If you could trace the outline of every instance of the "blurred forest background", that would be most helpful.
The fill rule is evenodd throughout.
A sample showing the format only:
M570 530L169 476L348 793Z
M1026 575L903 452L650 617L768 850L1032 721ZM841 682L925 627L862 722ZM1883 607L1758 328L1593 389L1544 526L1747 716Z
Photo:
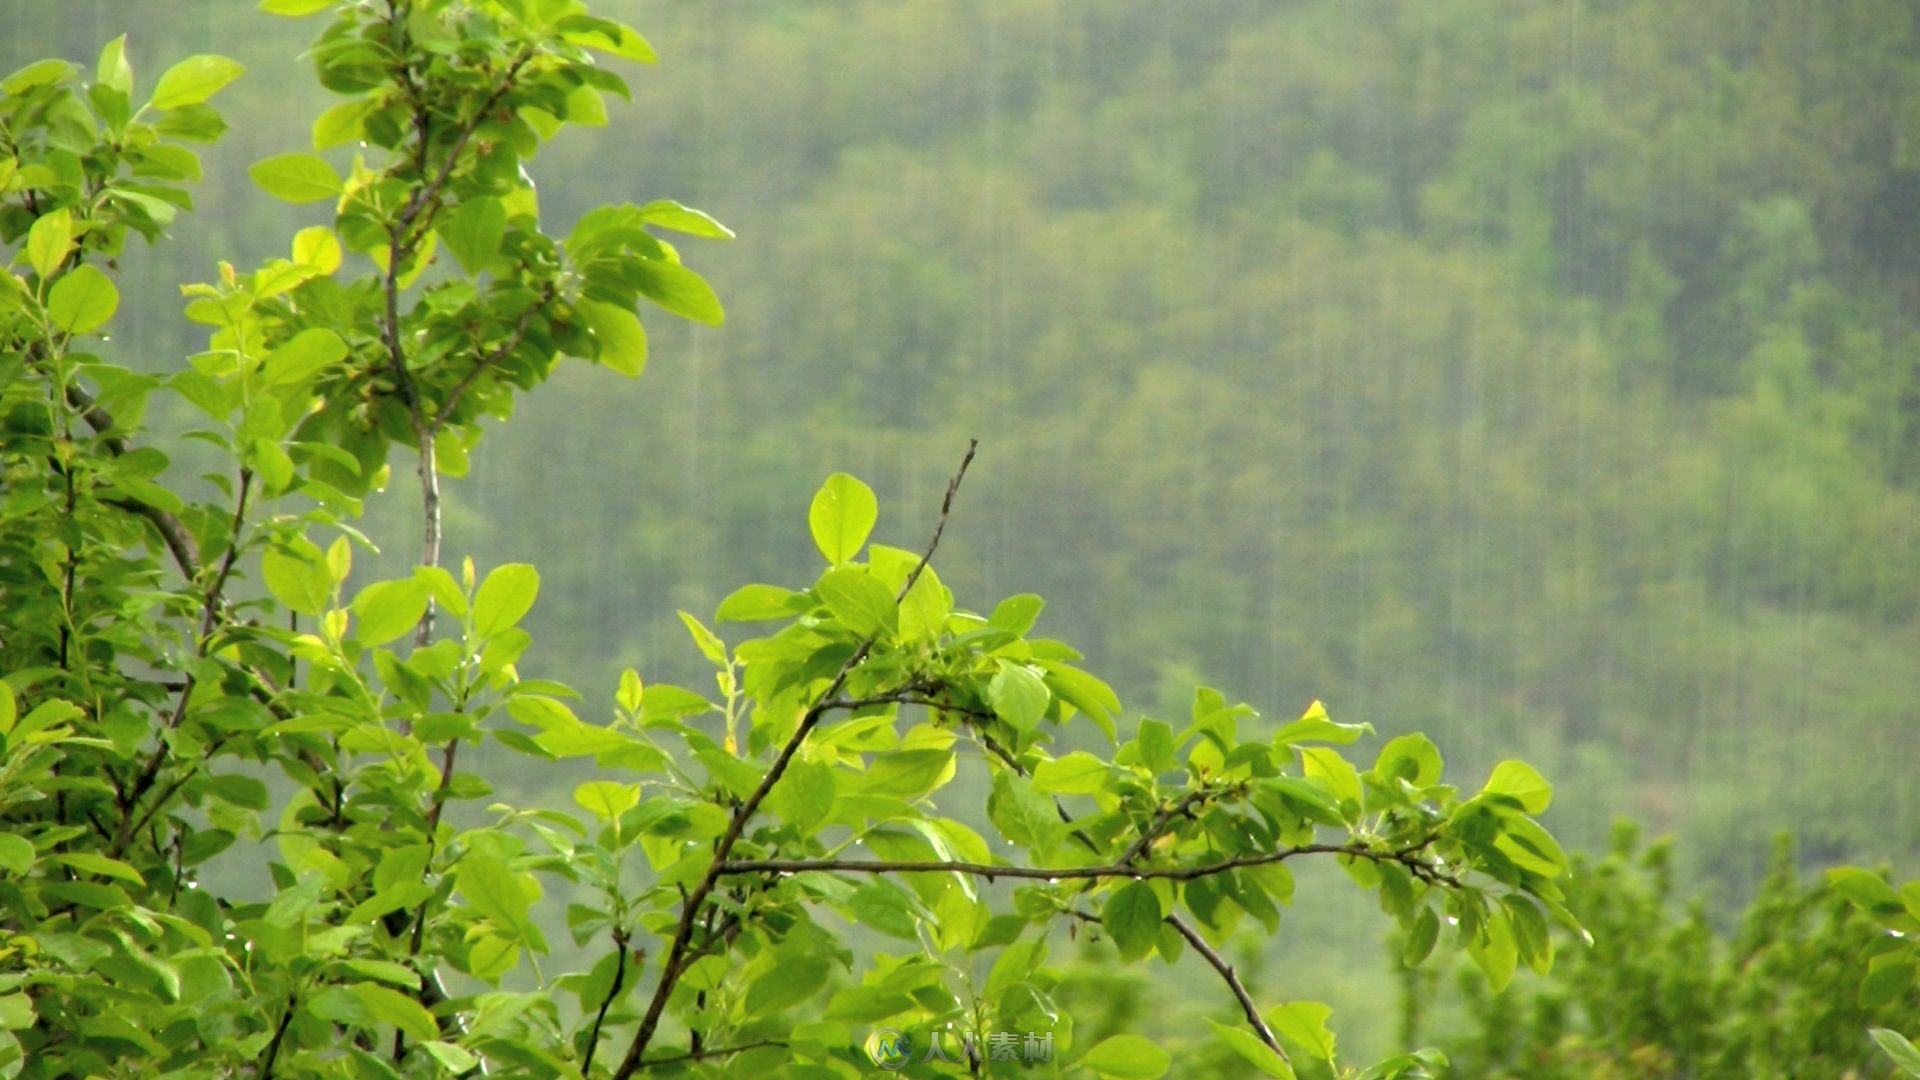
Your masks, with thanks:
M708 676L672 610L707 614L739 583L805 581L815 561L803 525L808 496L828 471L853 471L882 493L882 539L917 547L967 435L984 442L939 566L964 603L1035 591L1050 601L1042 628L1080 647L1138 709L1182 716L1197 680L1286 720L1320 696L1339 720L1431 733L1466 784L1503 756L1526 756L1560 786L1548 823L1573 846L1600 847L1617 815L1675 835L1680 891L1743 904L1766 873L1772 834L1793 829L1806 865L1888 860L1910 873L1920 849L1920 12L1909 0L1447 0L1443 2L782 0L603 4L647 33L663 58L595 136L564 137L535 162L544 222L561 232L589 205L667 196L714 213L741 239L688 252L729 306L720 331L654 320L651 370L636 384L584 366L564 371L450 483L449 551L539 564L545 581L526 670L570 680L604 701L621 666L703 687ZM252 188L246 163L297 148L326 99L297 55L314 24L268 19L233 1L0 0L0 70L55 53L84 61L121 31L143 79L190 51L232 54L251 71L221 103L233 123L170 246L130 252L117 347L158 370L197 348L175 285L278 253L296 227L319 221ZM1317 941L1264 958L1288 969L1377 954L1384 922L1313 910L1306 894L1292 928ZM1368 975L1288 978L1288 994L1332 1000L1362 1040L1388 1038L1364 1004ZM374 511L385 537L413 536L405 492Z

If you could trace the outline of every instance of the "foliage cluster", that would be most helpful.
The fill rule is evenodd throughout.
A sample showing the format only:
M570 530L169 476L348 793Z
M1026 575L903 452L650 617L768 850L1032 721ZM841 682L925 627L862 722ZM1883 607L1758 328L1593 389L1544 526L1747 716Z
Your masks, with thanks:
M629 1076L667 1068L707 1075L855 1076L872 1065L867 1024L976 1037L1004 1027L1052 1032L1056 1071L1126 1078L1166 1074L1170 1051L1135 1033L1081 1045L1050 996L1054 931L1083 925L1124 961L1191 956L1224 986L1217 1038L1262 1075L1291 1077L1294 1057L1336 1066L1322 1004L1257 999L1218 950L1243 922L1277 931L1296 860L1332 860L1409 933L1414 954L1454 942L1495 982L1552 964L1567 860L1538 821L1552 790L1528 764L1508 759L1471 790L1448 783L1434 742L1405 733L1365 758L1346 749L1372 729L1333 722L1320 706L1277 728L1209 688L1193 694L1190 723L1135 716L1069 645L1034 633L1042 602L1023 593L977 613L959 605L931 565L972 451L955 474L923 551L870 544L879 504L864 483L835 473L813 498L807 530L827 566L802 589L750 584L722 601L712 621L766 625L731 645L693 615L679 616L714 679L709 693L623 673L611 709L583 719L566 684L521 675L540 574L527 564L442 566L441 477L462 473L483 429L571 356L637 375L647 354L637 302L718 323L720 304L659 231L725 238L713 219L672 201L596 208L561 238L547 233L526 162L565 125L597 123L625 83L595 58L652 59L641 36L568 0L264 1L277 16L331 16L309 54L336 103L315 121L311 150L274 153L248 170L277 199L332 208L279 255L182 288L207 347L167 371L133 371L102 348L120 302L113 272L131 233L156 240L189 205L199 143L224 130L210 100L244 73L231 59L199 54L168 67L143 99L122 37L101 51L91 81L68 61L39 61L0 80L0 238L14 246L0 285L0 643L0 901L0 1074L7 1076ZM398 577L355 573L362 499L388 482L393 447L412 451L420 512L420 562ZM598 771L564 806L508 800L460 753L485 742L523 772L587 761ZM201 485L182 479L141 423L151 399L188 411L214 465ZM1419 1050L1352 1072L1378 1078L1423 1075L1445 1058ZM945 798L962 768L988 779L983 814ZM976 1052L937 1072L1010 1072ZM1100 755L1059 743L1069 722ZM548 932L563 924L578 949L554 950Z
M1718 1078L1887 1075L1887 1061L1874 1041L1895 1052L1886 1030L1912 1027L1912 948L1884 931L1910 926L1915 916L1877 876L1856 868L1832 871L1829 880L1803 878L1790 840L1778 840L1763 887L1743 912L1722 914L1700 899L1677 911L1670 840L1643 845L1635 828L1617 826L1611 851L1601 858L1574 857L1567 903L1594 937L1592 949L1564 949L1552 974L1514 986L1505 994L1490 993L1483 979L1462 970L1456 983L1437 968L1403 970L1403 1033L1447 1046L1454 1076L1559 1080L1661 1076ZM1870 897L1875 918L1853 906Z

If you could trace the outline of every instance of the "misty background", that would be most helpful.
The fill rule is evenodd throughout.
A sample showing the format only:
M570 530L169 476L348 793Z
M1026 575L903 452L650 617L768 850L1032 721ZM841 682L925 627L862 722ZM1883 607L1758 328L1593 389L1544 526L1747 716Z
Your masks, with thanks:
M544 583L522 672L575 682L593 718L622 668L706 690L710 676L673 611L701 615L746 581L801 585L818 571L804 520L812 490L832 470L861 475L881 494L880 540L918 549L969 435L983 442L938 560L963 607L1026 591L1048 598L1040 629L1079 647L1136 711L1182 720L1197 681L1251 703L1276 725L1323 698L1337 720L1432 734L1458 783L1477 786L1497 759L1524 756L1558 785L1547 823L1571 848L1597 847L1617 816L1675 835L1686 891L1737 904L1753 891L1775 832L1793 830L1809 868L1853 860L1913 871L1920 848L1920 9L1905 0L1567 0L1074 2L1070 0L800 0L683 4L602 1L594 9L637 25L662 56L600 130L565 134L531 165L550 233L601 203L673 197L719 217L740 239L679 244L728 305L727 326L705 331L647 312L652 361L639 382L571 362L482 443L471 476L448 480L448 555L537 563ZM0 71L52 54L86 62L122 31L142 88L181 55L220 51L250 69L217 103L231 123L169 245L128 251L113 345L127 361L164 372L201 347L176 285L276 254L326 207L286 207L250 184L247 163L299 148L327 99L297 55L320 22L271 19L240 3L0 0ZM1307 887L1272 951L1249 945L1255 967L1375 962L1386 921L1319 909ZM1370 1039L1361 975L1285 978ZM369 512L395 572L413 560L414 511L404 483Z

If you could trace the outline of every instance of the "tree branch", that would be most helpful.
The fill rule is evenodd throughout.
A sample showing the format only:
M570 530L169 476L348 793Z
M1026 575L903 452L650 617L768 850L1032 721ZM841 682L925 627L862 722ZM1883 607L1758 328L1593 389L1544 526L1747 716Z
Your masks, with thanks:
M541 291L538 297L521 315L506 341L483 357L474 366L450 391L432 422L432 427L436 431L447 423L462 397L484 372L514 352L524 340L534 315L554 298L557 286L550 281Z
M1121 864L1130 864L1146 852L1172 819L1189 811L1192 807L1218 793L1208 787L1200 787L1188 792L1181 798L1161 809L1119 860Z
M1290 1059L1259 1012L1255 1001L1231 964L1189 924L1175 916L1169 915L1164 921L1170 924L1216 972L1226 984L1240 1006L1247 1021L1261 1040L1283 1060L1290 1064ZM1098 916L1074 908L1069 914L1081 921L1102 926L1102 921Z
M1437 864L1420 859L1416 853L1423 848L1381 850L1354 843L1342 844L1310 844L1230 858L1220 862L1188 866L1134 866L1127 863L1081 867L1040 867L1004 864L986 864L955 860L761 859L716 861L718 876L761 873L791 874L812 871L882 874L905 873L957 873L989 879L1005 878L1046 881L1126 879L1162 879L1188 881L1241 869L1283 862L1303 855L1334 854L1381 863L1397 863L1406 867L1418 880L1458 886L1460 882Z
M110 504L146 518L155 528L184 577L191 582L197 575L200 567L198 548L191 534L171 512L131 499L106 500ZM124 437L114 433L120 429L117 420L97 404L95 399L80 385L70 382L65 389L68 401L102 440L111 453L117 457L125 454L130 447Z
M736 808L727 829L714 846L714 862L687 896L655 990L628 1051L614 1075L614 1080L628 1080L640 1066L645 1049L654 1035L668 998L688 962L688 946L699 911L721 877L721 870L748 823L788 767L795 753L829 708L838 707L837 697L851 672L867 657L875 641L869 637L845 660L815 704L810 707L753 792ZM922 574L940 542L956 495L977 450L977 439L972 439L948 487L929 543L895 599L904 598Z
M680 1063L736 1054L749 1050L767 1047L777 1047L787 1045L783 1041L768 1039L738 1045L703 1049L645 1061L639 1064L641 1068Z
M196 657L208 656L219 613L224 607L223 593L237 558L252 482L252 471L243 467L239 473L239 481L226 549L214 578L207 587L202 608L201 631L195 647ZM135 810L141 797L153 786L168 755L169 745L163 731L135 782L127 789L123 801L121 826L110 849L113 855L123 851L139 828L143 827L185 783L188 777L179 778L136 822ZM167 731L177 729L182 723L196 684L196 677L189 673L179 691L175 707L168 720Z
M1194 927L1176 913L1169 913L1163 920L1174 927L1216 971L1239 1002L1251 1027L1264 1044L1284 1061L1290 1059L1252 1002L1251 996L1233 968L1217 952L1207 945ZM1026 776L1027 772L1011 754L983 731L975 731L981 744L1018 775ZM1071 833L1088 850L1098 853L1099 847L1084 830L1076 827ZM1070 827L1075 820L1056 797L1054 803L1058 817ZM1100 923L1097 917L1076 910L1071 913L1084 920Z
M625 928L616 926L611 933L617 950L616 972L606 997L598 1007L585 1051L581 1074L585 1076L591 1076L593 1063L606 1015L624 987L626 971L629 940Z

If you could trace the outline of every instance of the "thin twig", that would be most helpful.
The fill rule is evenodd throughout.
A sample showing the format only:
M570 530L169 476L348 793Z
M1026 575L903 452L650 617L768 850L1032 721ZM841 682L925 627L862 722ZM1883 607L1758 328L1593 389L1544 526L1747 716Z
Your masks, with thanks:
M475 366L449 392L431 426L436 432L447 423L463 396L482 374L514 352L524 340L534 315L554 298L557 286L550 281L541 291L538 297L521 315L506 341L476 362Z
M590 1033L581 1070L582 1076L591 1076L593 1063L606 1015L624 987L629 940L625 928L616 926L611 932L617 951L616 971L607 995L598 1008Z
M1129 864L1145 854L1152 844L1173 819L1187 812L1195 805L1217 794L1213 789L1202 787L1188 792L1181 798L1161 809L1118 861L1122 864Z
M280 1047L293 1017L296 999L290 995L282 1016L271 1039L264 1052L260 1074L260 1080L270 1080Z
M644 1061L638 1067L645 1068L731 1055L758 1048L786 1046L786 1043L780 1040L767 1039L738 1045L710 1048Z
M1240 1004L1253 1030L1263 1043L1284 1061L1289 1061L1288 1056L1253 1004L1251 996L1230 964L1206 943L1195 928L1176 913L1169 913L1164 918L1184 939L1195 944L1196 950L1217 972ZM1015 773L1024 776L1028 773L1009 752L984 732L976 732L981 743ZM1098 853L1099 847L1083 829L1076 827L1071 832L1088 850ZM1054 798L1056 813L1063 823L1073 826L1074 820L1059 799ZM1074 909L1071 914L1084 920L1099 924L1099 918ZM1423 843L1413 850L1424 848L1427 844Z
M207 587L202 608L201 632L195 646L195 657L208 656L220 612L224 609L224 591L237 557L252 481L252 470L241 468L225 554L213 580ZM113 855L122 852L139 828L145 825L186 781L180 778L136 821L134 811L140 799L154 784L169 752L169 745L163 733L135 781L126 791L122 801L122 825L110 850ZM179 690L174 709L168 719L167 730L177 730L183 722L197 679L190 672Z
M876 639L868 637L842 664L814 706L810 707L753 792L735 809L727 829L715 845L713 863L687 896L655 990L628 1051L614 1075L614 1080L627 1080L638 1069L670 995L688 962L688 945L702 905L720 880L720 871L753 815L785 772L795 753L837 698L852 671L867 657ZM958 490L977 451L978 441L971 439L960 464L949 483L928 546L898 592L897 598L904 598L918 580L939 545Z

